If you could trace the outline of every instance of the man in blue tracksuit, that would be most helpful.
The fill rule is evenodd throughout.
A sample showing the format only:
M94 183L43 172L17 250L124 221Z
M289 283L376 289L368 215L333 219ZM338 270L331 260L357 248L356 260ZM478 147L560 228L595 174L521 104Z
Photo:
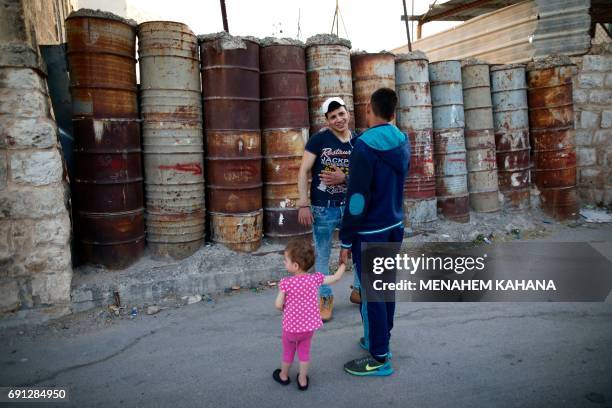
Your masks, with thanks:
M342 249L340 255L341 260L345 262L352 251L357 274L363 284L365 276L372 270L362 270L361 259L361 244L365 242L387 242L401 244L404 232L403 191L404 181L409 168L410 144L407 136L389 122L393 120L398 97L391 88L381 88L373 93L367 108L368 130L363 133L357 141L351 154L347 195L347 205L344 213L340 235ZM353 360L345 364L344 369L350 374L364 376L384 376L393 373L389 352L389 342L393 321L395 302L368 302L364 295L365 289L362 285L362 299L361 312L364 328L364 337L359 341L362 347L370 352L370 356Z

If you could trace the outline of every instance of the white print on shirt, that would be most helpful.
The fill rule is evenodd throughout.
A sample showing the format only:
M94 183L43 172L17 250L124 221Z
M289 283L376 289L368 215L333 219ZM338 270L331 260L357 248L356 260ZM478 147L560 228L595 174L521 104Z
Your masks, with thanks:
M322 166L322 171L333 171L334 167L338 167L343 171L345 175L348 175L349 165L350 150L343 150L339 148L334 150L331 148L323 148L321 152L320 159ZM329 194L343 194L347 192L347 187L345 183L329 186L327 186L322 180L317 188L322 191L325 191Z

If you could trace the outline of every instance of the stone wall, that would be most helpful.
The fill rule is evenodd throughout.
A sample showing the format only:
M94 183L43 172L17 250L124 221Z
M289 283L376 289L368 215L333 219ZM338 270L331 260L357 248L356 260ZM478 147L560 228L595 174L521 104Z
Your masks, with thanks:
M612 44L608 43L593 46L589 54L572 59L578 67L577 75L574 77L573 92L576 129L576 147L578 172L577 177L578 188L581 204L600 205L612 206L612 52Z
M56 125L52 118L45 76L36 36L36 22L27 8L32 4L29 0L0 0L0 78L0 316L5 317L14 312L17 317L35 315L56 316L70 312L70 290L72 275L70 247L70 220L66 204L67 192L64 167L58 142Z

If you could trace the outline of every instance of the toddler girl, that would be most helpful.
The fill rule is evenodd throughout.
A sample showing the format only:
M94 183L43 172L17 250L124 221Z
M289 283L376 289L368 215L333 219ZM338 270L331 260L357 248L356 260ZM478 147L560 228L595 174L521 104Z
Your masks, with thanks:
M338 269L334 275L325 276L321 272L307 273L314 263L314 250L312 245L304 240L294 240L289 243L284 252L284 266L293 276L283 278L279 284L279 292L275 302L275 307L283 312L282 329L282 343L283 351L281 368L274 371L272 378L283 385L290 384L289 369L293 361L297 349L299 364L299 373L296 379L300 390L307 390L309 381L308 374L310 345L315 330L322 326L322 321L320 315L318 289L322 284L332 284L340 280L346 268L346 264L340 264Z

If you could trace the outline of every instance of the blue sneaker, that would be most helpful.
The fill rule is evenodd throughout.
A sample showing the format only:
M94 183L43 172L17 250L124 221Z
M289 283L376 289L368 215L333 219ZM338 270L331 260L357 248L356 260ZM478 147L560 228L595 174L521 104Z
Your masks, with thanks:
M361 337L359 341L359 344L362 349L366 351L369 351L365 343L365 338L363 337ZM390 349L389 350L387 356L391 360L393 355Z
M384 362L380 362L370 356L363 358L357 359L347 362L344 366L344 370L351 375L362 376L389 376L394 372L390 361L387 357Z

